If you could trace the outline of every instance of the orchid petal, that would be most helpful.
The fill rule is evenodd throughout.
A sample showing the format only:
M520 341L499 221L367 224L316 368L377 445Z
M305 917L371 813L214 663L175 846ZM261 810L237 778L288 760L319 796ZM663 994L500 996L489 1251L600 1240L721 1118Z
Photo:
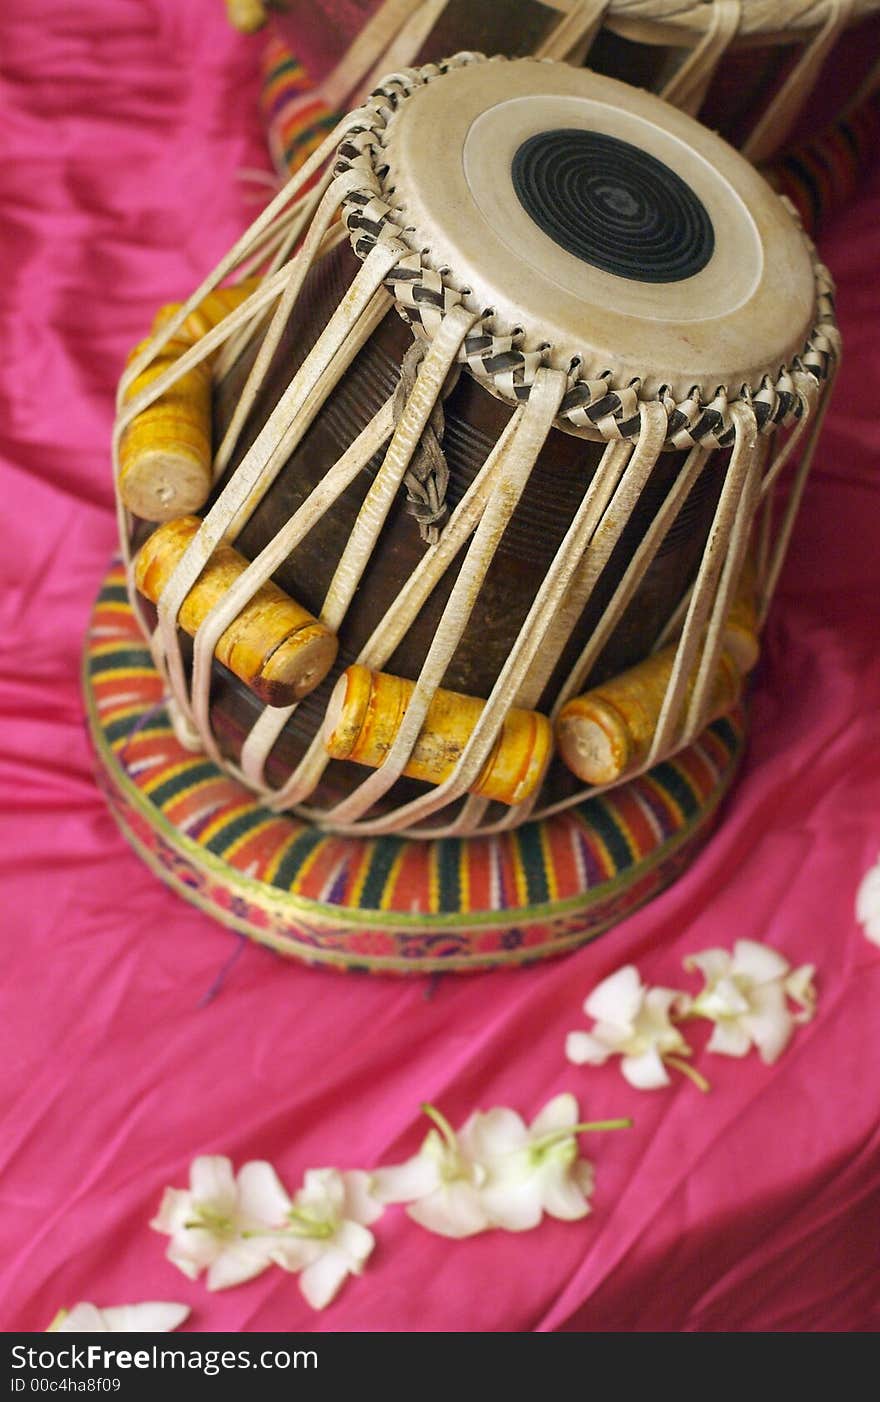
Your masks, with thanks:
M638 971L633 965L626 965L597 985L584 1003L584 1011L597 1020L606 1021L619 1026L628 1026L633 1022L641 1005L643 988Z
M782 977L788 974L790 967L787 961L778 952L767 946L752 940L742 939L734 943L732 970L734 974L746 976L755 984L763 984Z
M73 1333L78 1332L98 1333L109 1332L111 1327L105 1318L103 1311L90 1302L79 1302L56 1323L51 1326L51 1332Z
M789 1016L784 986L780 980L774 980L764 984L754 985L749 991L749 1013L784 1013Z
M356 1223L369 1224L383 1215L385 1205L375 1194L372 1175L360 1170L345 1171L342 1175L345 1192L344 1207L344 1216Z
M376 1169L372 1175L374 1196L382 1203L406 1203L425 1196L437 1189L440 1181L437 1161L424 1154L419 1153L402 1164Z
M209 1266L206 1283L208 1290L213 1292L229 1288L245 1282L262 1273L271 1264L270 1247L266 1242L254 1239L247 1241L238 1240L228 1243Z
M711 948L701 952L685 957L682 962L685 969L690 972L698 971L702 974L707 984L713 984L719 979L728 975L730 971L732 961L730 953L726 950L719 948Z
M669 1009L678 1002L679 996L675 991L659 987L649 989L645 994L644 1008L637 1021L638 1034L649 1037L660 1051L667 1052L686 1050L687 1045L682 1035L669 1021Z
M590 1035L613 1054L626 1051L629 1047L641 1025L642 1015L641 1010L633 1024L625 1027L612 1023L601 1021L595 1022Z
M698 1015L714 1020L737 1017L749 1011L750 1003L733 978L724 976L714 984L707 986L701 994L693 1001L693 1011Z
M571 1062L578 1065L587 1064L598 1066L603 1065L612 1053L613 1048L605 1045L594 1036L589 1033L578 1031L572 1031L567 1035L565 1045L565 1056Z
M660 986L656 986L646 989L643 1007L652 1013L652 1018L666 1020L671 1010L677 1010L683 999L686 1005L689 1001L687 995L675 990Z
M768 984L754 989L752 993L752 1011L741 1019L744 1028L756 1045L765 1064L771 1065L779 1058L791 1038L794 1028L794 1019L786 1007L783 990L779 984Z
M197 1202L209 1204L220 1214L225 1216L234 1214L237 1198L237 1191L232 1164L229 1158L224 1156L202 1156L196 1158L192 1163L190 1171L190 1187L193 1197Z
M751 1047L751 1038L738 1021L729 1021L721 1020L714 1024L712 1035L707 1045L707 1051L713 1052L732 1057L742 1057L748 1054Z
M880 946L880 857L877 863L867 871L861 881L856 894L855 907L856 918L862 924L866 937Z
M342 1252L332 1249L324 1252L303 1270L299 1278L300 1288L307 1302L316 1310L321 1310L332 1302L350 1272L348 1261Z
M459 1181L444 1186L408 1207L407 1212L410 1218L429 1231L454 1239L462 1239L486 1230L492 1225L481 1199L479 1191L469 1182Z
M350 1262L350 1269L358 1272L369 1257L375 1247L375 1238L368 1228L360 1223L352 1220L346 1220L341 1223L333 1241L334 1248L342 1251Z
M496 1107L487 1112L475 1112L458 1133L459 1144L469 1158L484 1162L499 1155L512 1152L522 1147L528 1140L528 1131L520 1115L506 1107Z
M316 1208L324 1215L338 1217L343 1214L345 1203L345 1185L341 1174L333 1168L308 1169L303 1176L303 1186L297 1193L295 1199L296 1205L305 1208Z
M483 1201L492 1225L513 1232L527 1231L537 1227L542 1220L544 1201L543 1189L541 1179L543 1175L536 1172L512 1186L508 1184L490 1185L483 1192Z
M152 1229L170 1235L182 1230L193 1214L192 1196L189 1192L169 1187L165 1188L158 1212L149 1224Z
M574 1095L569 1092L564 1092L551 1099L531 1122L530 1132L533 1137L541 1137L555 1130L566 1128L577 1123L579 1112L578 1102Z
M811 1020L815 1014L817 996L813 981L815 966L808 963L792 971L785 980L784 987L786 994L798 1007L800 1011L793 1016L796 1023L805 1023Z
M585 1159L579 1159L572 1168L572 1176L577 1186L586 1198L591 1197L595 1190L595 1173L592 1161Z
M300 1237L292 1231L266 1240L267 1253L271 1262L290 1273L297 1273L318 1259L326 1248L324 1243L321 1239Z
M750 1017L746 1019L746 1027L756 1046L763 1062L767 1065L773 1065L779 1058L789 1043L793 1030L793 1019L787 1014L787 1020Z
M265 1161L256 1160L246 1163L238 1173L239 1206L241 1214L250 1222L261 1223L273 1228L285 1222L291 1207L291 1199L272 1165Z
M102 1313L108 1329L113 1332L138 1332L153 1333L170 1332L174 1330L187 1319L191 1311L187 1305L168 1302L143 1302L134 1304L105 1308Z
M184 1230L171 1237L165 1257L190 1279L196 1279L201 1271L212 1264L221 1248L216 1238L207 1228L193 1227Z
M624 1056L621 1063L621 1071L627 1081L636 1089L649 1089L658 1088L669 1084L669 1078L662 1060L657 1051L653 1048L639 1055Z
M587 1215L591 1209L585 1192L580 1182L568 1172L562 1164L549 1164L545 1170L543 1180L543 1201L544 1209L550 1216L562 1220L578 1220ZM589 1171L588 1181L592 1192L593 1175L592 1166L586 1161L581 1161L587 1164Z

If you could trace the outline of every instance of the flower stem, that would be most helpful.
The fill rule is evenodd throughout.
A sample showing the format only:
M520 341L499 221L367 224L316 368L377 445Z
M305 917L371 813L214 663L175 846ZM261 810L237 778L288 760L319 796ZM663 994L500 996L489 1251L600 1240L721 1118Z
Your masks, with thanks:
M622 1117L615 1119L602 1121L578 1123L571 1128L570 1133L578 1133L594 1131L610 1131L631 1128L633 1124L632 1117Z
M335 1224L325 1219L317 1218L306 1212L293 1207L288 1211L289 1229L296 1235L303 1235L314 1238L321 1239L332 1236L335 1230Z
M666 1064L679 1071L693 1082L702 1092L707 1093L711 1090L711 1085L694 1067L677 1057L667 1055L663 1059Z
M205 1230L216 1235L228 1234L233 1231L233 1222L230 1218L208 1207L195 1204L195 1216L183 1224L185 1229Z
M579 1123L562 1127L552 1131L531 1143L530 1148L534 1151L541 1151L580 1133L596 1131L610 1131L631 1128L633 1123L632 1118L621 1118L611 1120Z
M453 1152L458 1153L458 1143L456 1135L449 1122L441 1112L430 1103L423 1103L420 1108L425 1115L437 1126L448 1146Z
M243 1241L258 1238L266 1238L282 1240L292 1237L299 1239L324 1239L332 1235L335 1228L331 1222L321 1221L292 1209L288 1215L289 1225L279 1228L270 1228L244 1229L239 1234Z

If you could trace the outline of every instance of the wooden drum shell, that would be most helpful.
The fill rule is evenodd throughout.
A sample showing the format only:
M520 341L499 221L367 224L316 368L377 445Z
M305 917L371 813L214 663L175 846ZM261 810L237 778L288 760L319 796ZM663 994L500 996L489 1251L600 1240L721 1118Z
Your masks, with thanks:
M473 613L442 683L447 689L487 697L603 453L603 445L554 428L490 566ZM269 541L394 390L412 333L393 308L337 385L300 444L239 535L236 548L252 559ZM646 656L693 578L701 558L729 454L712 454L630 604L585 682L603 681ZM338 660L322 686L303 700L274 745L266 766L266 778L276 787L287 779L321 725L335 678L352 662L426 549L400 491L341 627ZM214 491L217 495L248 448L349 285L359 262L346 243L337 246L312 269L229 469ZM446 502L450 509L460 500L509 420L511 407L485 390L465 369L445 404L444 450L451 473ZM382 461L379 453L275 573L275 581L307 610L317 614L368 485ZM548 710L681 467L684 452L662 453L630 520L544 691L538 709ZM212 722L222 753L237 762L245 736L261 711L260 701L215 660L212 684ZM410 630L386 664L388 670L409 678L417 677L464 556L463 550L438 584ZM254 344L215 393L214 440L219 443L257 350ZM362 767L332 762L309 805L322 808L351 791L365 776ZM552 800L573 791L574 780L555 760L545 781L544 794ZM424 790L424 786L401 778L385 801L396 804ZM181 634L182 653L189 665L190 640Z

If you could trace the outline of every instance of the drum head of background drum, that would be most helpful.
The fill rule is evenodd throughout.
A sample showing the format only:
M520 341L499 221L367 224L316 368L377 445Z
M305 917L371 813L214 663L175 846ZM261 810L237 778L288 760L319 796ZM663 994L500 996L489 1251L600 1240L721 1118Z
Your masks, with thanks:
M525 350L549 344L548 362L562 369L577 359L583 379L609 373L616 384L638 377L647 396L667 385L675 397L684 397L695 384L710 399L718 386L758 385L801 350L815 315L814 280L808 248L796 223L753 167L715 135L656 97L587 71L526 59L462 65L415 89L389 121L384 141L388 168L383 191L408 242L432 267L449 275L474 310L494 307L498 329L522 328Z

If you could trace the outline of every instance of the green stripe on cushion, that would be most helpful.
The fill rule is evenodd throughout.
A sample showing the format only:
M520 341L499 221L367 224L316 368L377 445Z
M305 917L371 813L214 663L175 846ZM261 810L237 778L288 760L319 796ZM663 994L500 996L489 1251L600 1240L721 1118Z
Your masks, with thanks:
M103 727L103 733L106 739L113 746L119 741L133 735L136 730L139 735L169 730L167 715L163 712L159 713L148 723L142 724L144 711L140 710L111 722L106 723Z
M147 668L153 666L152 659L147 648L123 648L115 649L111 652L90 657L88 663L89 676L95 677L111 672L129 668Z
M196 764L162 782L147 796L155 806L162 808L176 797L201 782L218 777L217 767L211 762L207 761Z
M205 849L221 857L232 844L263 823L271 815L263 808L255 807L245 812L239 814L224 824L204 845Z
M528 823L516 833L528 895L528 904L533 905L546 903L549 899L549 889L546 873L544 851L540 839L539 826L535 823Z
M305 828L293 841L281 860L271 884L285 890L290 890L298 875L304 861L317 846L325 839L326 835L322 830L315 828Z
M743 738L742 727L735 726L729 717L725 716L716 720L710 728L724 744L732 758L735 755L742 743Z
M686 819L694 818L700 811L700 803L686 777L673 761L666 761L656 766L651 772L651 776L659 786L661 786L679 807Z
M600 796L585 803L582 812L583 821L588 825L592 826L607 848L615 870L619 872L632 865L634 856L624 833L615 821L608 805Z
M439 909L444 912L453 912L463 909L460 870L462 844L460 839L451 837L436 843L438 883Z
M102 590L99 596L98 601L99 606L105 604L113 602L128 603L128 594L124 585L107 585Z
M385 837L373 846L368 872L361 891L359 904L368 909L380 909L385 887L393 865L404 844L402 839L393 837Z

